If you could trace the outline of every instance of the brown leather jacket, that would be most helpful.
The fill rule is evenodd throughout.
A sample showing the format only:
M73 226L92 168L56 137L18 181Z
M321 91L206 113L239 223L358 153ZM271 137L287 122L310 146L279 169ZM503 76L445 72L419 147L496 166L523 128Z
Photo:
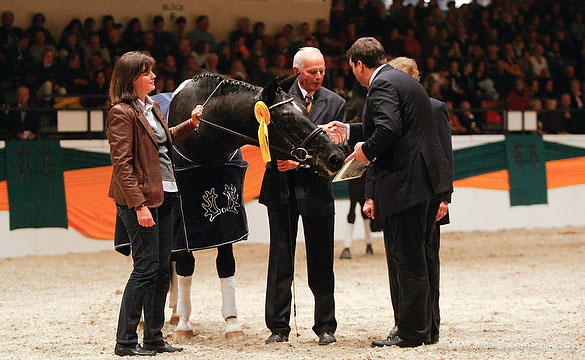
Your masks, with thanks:
M156 140L154 131L140 109L140 105L137 100L130 104L126 103L118 103L109 111L106 122L106 132L110 147L110 153L113 171L109 192L109 196L118 204L133 207L143 204L149 207L156 207L162 204L164 197L159 161L159 147ZM189 137L193 132L189 119L174 127L169 129L158 104L154 101L153 113L161 122L167 135L169 151L172 160L172 145Z

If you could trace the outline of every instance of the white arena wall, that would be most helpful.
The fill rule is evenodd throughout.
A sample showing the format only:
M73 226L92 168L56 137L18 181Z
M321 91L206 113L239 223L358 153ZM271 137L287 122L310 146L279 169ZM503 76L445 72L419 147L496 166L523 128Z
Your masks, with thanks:
M544 205L520 206L510 207L509 195L507 191L489 190L469 188L455 188L450 208L451 224L442 227L443 232L464 231L492 231L522 228L530 229L537 228L576 226L585 226L585 218L580 211L575 211L581 208L585 199L585 185L552 189L548 191L548 204ZM55 228L9 230L9 212L0 211L0 258L34 255L59 254L74 252L93 252L113 248L112 241L90 239L72 229L53 229ZM246 208L250 230L249 242L265 243L269 241L268 221L265 207L254 200L246 203ZM335 241L343 241L346 229L346 217L349 205L349 200L336 200ZM454 149L458 149L503 140L503 136L453 136ZM99 140L92 141L61 141L62 147L72 147L89 151L108 152L107 142ZM552 141L574 146L585 147L585 136L573 135L544 136L545 141ZM357 216L354 239L362 239L364 234L361 217ZM302 223L299 228L299 241L303 241ZM0 141L0 148L4 147Z

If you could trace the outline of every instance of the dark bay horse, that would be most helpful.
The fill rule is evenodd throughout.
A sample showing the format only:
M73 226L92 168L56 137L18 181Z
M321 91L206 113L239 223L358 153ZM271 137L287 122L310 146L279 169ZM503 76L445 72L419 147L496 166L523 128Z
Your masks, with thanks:
M281 89L276 78L270 82L264 89L216 74L203 74L181 84L170 105L169 126L173 126L188 118L194 105L206 103L203 118L209 121L246 136L247 138L239 137L202 122L197 133L176 146L180 152L209 166L221 165L237 149L246 144L257 145L258 123L254 115L254 104L261 99L270 108L269 141L274 148L270 151L275 158L299 160L302 155L300 148L306 149L309 155L308 162L317 171L325 176L330 176L342 167L345 155L329 138L323 131L318 131L316 126L307 115L304 106ZM281 83L284 86L290 85Z
M254 105L261 99L270 110L269 138L272 158L302 160L324 176L329 176L342 166L344 155L322 130L316 127L307 115L304 105L297 102L283 91L275 79L264 89L214 74L204 74L184 82L173 94L168 116L170 127L189 117L194 105L204 104L203 120L197 132L187 140L175 146L176 171L178 184L182 192L186 234L190 234L186 245L179 249L192 250L213 247L218 249L216 268L221 281L222 301L222 314L226 322L225 334L227 339L243 336L242 328L238 322L235 300L235 260L233 254L232 243L246 238L248 233L247 224L242 202L238 215L226 212L207 222L201 211L201 194L209 194L210 185L202 185L201 176L212 182L219 181L219 185L213 185L216 190L234 186L241 188L243 181L243 172L234 160L238 155L237 149L245 144L258 145L257 137L259 124L254 115ZM190 292L192 275L194 270L194 259L190 251L174 252L176 279L171 286L171 304L177 325L173 334L181 338L190 337L193 333L189 318L191 310ZM285 87L291 84L293 79L281 84ZM239 181L232 179L233 173Z

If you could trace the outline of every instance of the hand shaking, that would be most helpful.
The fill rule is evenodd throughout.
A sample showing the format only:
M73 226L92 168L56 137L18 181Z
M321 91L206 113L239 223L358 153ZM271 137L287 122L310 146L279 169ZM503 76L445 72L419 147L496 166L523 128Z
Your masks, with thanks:
M335 144L339 144L345 140L347 136L346 124L339 121L332 121L323 125L317 125L323 129Z

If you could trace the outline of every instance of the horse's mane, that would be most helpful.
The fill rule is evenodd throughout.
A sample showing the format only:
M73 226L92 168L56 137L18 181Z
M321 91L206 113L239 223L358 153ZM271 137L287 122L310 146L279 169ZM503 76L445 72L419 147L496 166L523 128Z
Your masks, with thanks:
M194 76L191 81L207 80L211 81L215 86L223 80L222 90L226 90L226 88L230 90L230 92L248 92L252 91L257 92L261 92L262 88L250 84L246 82L230 78L226 76L220 74L214 73L205 73Z

